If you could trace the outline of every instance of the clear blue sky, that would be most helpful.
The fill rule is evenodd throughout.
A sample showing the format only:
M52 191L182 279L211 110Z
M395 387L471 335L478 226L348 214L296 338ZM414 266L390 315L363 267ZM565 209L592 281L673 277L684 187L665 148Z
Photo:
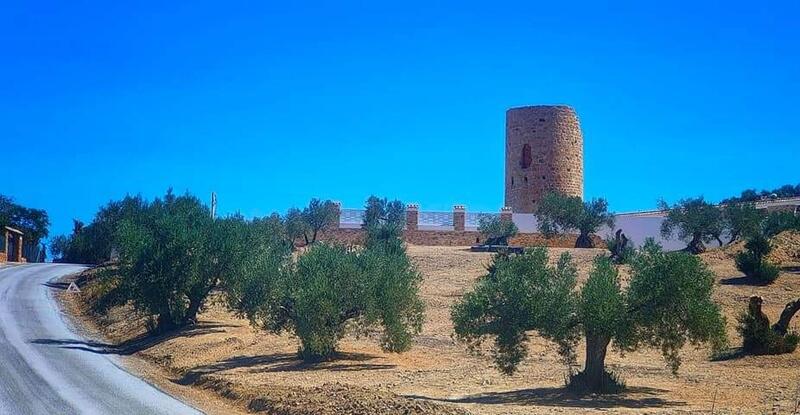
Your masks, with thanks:
M800 47L799 2L768 3L750 2L632 2L601 6L576 2L395 2L327 3L149 2L4 2L0 16L0 135L4 151L18 149L5 159L1 192L26 205L48 209L55 233L69 232L73 216L89 221L99 205L132 192L154 197L171 187L207 198L212 190L218 193L220 211L260 215L306 203L311 196L341 200L346 207L358 207L372 193L420 203L423 209L447 209L460 202L472 210L498 211L503 202L504 111L510 106L561 103L577 108L585 136L585 196L605 196L616 212L652 208L660 196L670 200L702 194L715 201L749 187L766 188L800 181Z

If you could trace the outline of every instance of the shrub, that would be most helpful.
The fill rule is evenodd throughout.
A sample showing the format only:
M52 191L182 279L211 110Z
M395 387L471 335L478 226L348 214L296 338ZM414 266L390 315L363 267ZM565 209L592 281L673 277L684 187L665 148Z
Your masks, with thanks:
M757 234L749 239L745 245L745 250L737 254L735 258L737 269L749 277L768 284L776 280L779 275L779 268L765 259L771 250L769 240L761 234Z
M771 327L769 320L761 309L763 300L759 297L750 297L750 303L747 311L740 314L738 318L738 323L737 330L743 338L743 350L748 353L758 355L771 355L788 353L792 353L797 347L800 340L800 336L797 332L784 330L778 325Z
M685 343L710 343L715 350L721 349L725 342L725 321L718 307L711 299L714 277L699 259L684 253L665 254L657 244L648 242L633 262L631 280L627 290L622 289L617 271L608 258L598 257L587 282L580 290L576 289L577 270L568 254L563 254L555 266L549 266L545 248L535 248L521 255L497 258L486 275L452 309L455 337L476 351L486 337L494 337L493 357L497 368L507 374L513 373L527 354L526 344L531 331L555 342L564 361L572 367L576 359L575 349L583 336L586 340L586 359L582 373L570 375L576 389L594 392L610 392L619 389L621 382L605 370L605 356L611 341L622 352L635 350L645 346L661 349L665 359L672 370L676 372L680 364L679 351Z
M605 238L606 248L611 252L610 259L617 264L625 264L630 263L636 253L634 246L631 240L627 238L620 228L613 237L609 235Z

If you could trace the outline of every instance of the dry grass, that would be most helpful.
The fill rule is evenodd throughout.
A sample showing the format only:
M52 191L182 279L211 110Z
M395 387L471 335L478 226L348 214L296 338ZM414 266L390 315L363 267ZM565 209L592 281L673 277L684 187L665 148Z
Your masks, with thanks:
M684 349L683 364L677 377L671 375L658 351L650 350L620 356L614 352L607 360L611 368L622 376L629 388L625 393L613 396L576 398L562 392L565 368L560 364L554 346L534 336L530 346L530 355L515 376L507 377L494 370L487 356L472 356L451 338L450 306L483 272L490 255L467 252L464 248L410 246L409 253L425 277L421 293L427 305L427 320L413 348L405 354L383 354L374 339L346 337L341 343L339 360L310 365L296 360L297 340L287 335L276 336L252 330L248 323L230 314L217 302L212 302L202 314L198 326L157 340L129 341L142 333L142 319L132 319L129 308L115 308L99 322L105 337L123 345L114 351L137 356L158 365L162 370L147 374L158 381L171 383L176 388L207 389L230 398L238 407L284 414L329 413L453 413L464 410L477 414L521 414L563 412L582 413L594 411L621 413L710 412L713 405L716 413L763 413L777 408L780 413L790 413L796 404L797 386L800 381L800 351L790 355L749 357L711 362L707 350ZM784 271L773 286L748 286L733 265L731 250L709 252L702 257L717 275L718 283L714 296L728 318L729 337L733 345L740 343L734 327L736 315L745 307L749 296L756 294L765 297L764 311L774 320L785 303L800 296L800 275ZM594 256L603 251L551 249L551 261L566 250L573 255L583 280ZM73 312L87 309L73 305Z

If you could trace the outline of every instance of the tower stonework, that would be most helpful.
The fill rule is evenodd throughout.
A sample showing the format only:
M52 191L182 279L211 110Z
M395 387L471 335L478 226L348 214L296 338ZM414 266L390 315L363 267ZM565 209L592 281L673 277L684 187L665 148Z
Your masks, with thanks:
M583 197L583 137L575 110L567 106L528 106L509 109L506 114L505 181L505 206L511 207L514 213L534 213L539 201L548 191L554 191L568 195Z

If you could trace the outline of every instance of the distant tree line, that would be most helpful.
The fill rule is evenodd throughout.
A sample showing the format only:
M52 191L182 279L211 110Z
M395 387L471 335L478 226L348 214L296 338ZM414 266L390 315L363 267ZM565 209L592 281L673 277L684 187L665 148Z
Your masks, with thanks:
M0 194L0 239L4 239L3 237L4 233L3 228L7 226L20 230L24 234L23 239L23 256L30 262L44 262L46 258L45 251L42 241L48 236L50 223L46 210L31 208L18 204L10 197ZM0 244L3 248L6 242L3 240Z
M746 202L753 202L772 197L783 198L800 197L800 184L795 185L787 184L771 190L764 190L758 191L754 189L747 189L741 192L740 196L727 198L721 201L721 204L726 204Z

